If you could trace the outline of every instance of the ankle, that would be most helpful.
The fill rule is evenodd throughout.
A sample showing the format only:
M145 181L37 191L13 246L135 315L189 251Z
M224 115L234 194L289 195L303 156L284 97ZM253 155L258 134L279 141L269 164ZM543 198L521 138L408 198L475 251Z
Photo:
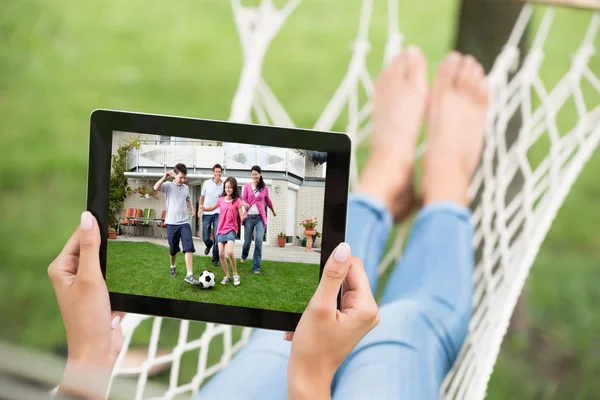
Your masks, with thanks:
M456 203L468 208L470 202L468 194L469 180L455 174L441 174L435 179L430 179L427 175L424 179L426 183L422 190L423 194L423 206L436 202L444 201Z
M414 164L414 160L405 160L400 163L395 160L391 163L387 161L390 157L376 158L371 155L360 177L359 184L354 192L369 194L379 199L390 208L398 191L404 190L412 180ZM389 170L392 165L395 170Z

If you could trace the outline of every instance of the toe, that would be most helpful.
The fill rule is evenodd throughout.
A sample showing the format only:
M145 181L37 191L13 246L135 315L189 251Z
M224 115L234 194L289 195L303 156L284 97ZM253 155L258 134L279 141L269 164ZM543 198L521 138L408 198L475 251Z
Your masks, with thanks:
M443 90L451 86L459 70L460 65L462 57L459 53L453 51L443 60L439 67L437 79L436 86L439 90Z
M406 52L401 52L393 58L389 65L385 68L381 74L380 81L386 81L389 79L396 79L398 76L403 77L406 75L407 65L407 57Z
M475 61L470 68L471 70L468 77L468 83L469 89L474 95L478 95L478 92L480 84L484 79L484 70L479 62Z
M421 50L416 46L409 46L405 51L408 76L410 79L424 89L427 87L427 65L425 56Z
M480 82L485 79L485 74L483 66L478 62L475 62L473 66L471 78L471 85L475 88L477 88Z
M408 55L406 51L403 51L396 57L391 67L392 72L395 77L401 77L403 78L407 76L408 70Z
M461 90L468 91L471 89L470 85L472 80L475 69L476 61L474 57L468 55L463 57L460 64L460 68L457 74L455 82L455 86Z
M482 79L479 83L477 87L477 95L480 102L484 104L489 104L489 88L486 81Z
M478 62L475 67L475 68L471 85L472 85L473 91L477 97L479 102L487 104L489 98L488 87L487 83L485 79L485 73L484 68Z
M405 75L406 67L406 55L402 52L392 59L388 66L382 71L380 76L375 83L375 91L374 96L376 101L379 96L379 93L386 93L389 89L390 83L397 81L398 77L402 77Z

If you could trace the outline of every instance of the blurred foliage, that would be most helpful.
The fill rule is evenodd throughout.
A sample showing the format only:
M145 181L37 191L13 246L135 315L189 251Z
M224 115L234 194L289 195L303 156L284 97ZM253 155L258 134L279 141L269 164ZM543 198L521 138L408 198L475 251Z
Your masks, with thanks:
M123 208L125 199L134 191L128 186L128 180L125 174L127 167L127 156L128 152L140 148L140 137L138 136L127 140L118 147L116 153L112 155L112 170L110 176L109 217L108 224L113 227L117 227L119 223L119 216Z
M46 270L79 222L79 213L85 209L86 175L89 140L89 115L93 109L104 108L225 120L238 82L243 56L228 1L217 0L182 0L177 2L96 0L69 2L65 0L14 0L0 2L0 201L1 219L0 242L0 337L19 344L51 351L64 344L65 334ZM567 197L533 267L528 283L533 331L528 337L506 337L487 392L490 399L600 399L600 320L598 316L600 271L600 184L595 174L600 168L600 158L596 151ZM299 127L311 128L343 77L351 54L349 47L357 32L360 2L313 0L302 3L274 40L264 62L264 77ZM433 0L427 1L400 2L400 26L408 44L418 44L428 56L430 78L455 39L458 0ZM590 12L565 9L557 10L545 50L541 79L547 89L552 88L569 67L573 53L582 39L591 16ZM380 70L387 30L386 2L374 2L368 67L374 75ZM576 122L576 111L569 103L557 117L562 128ZM540 160L549 146L541 140L531 150L531 160ZM584 90L588 106L600 104L600 97L587 86ZM600 57L594 54L589 66L592 71L600 72ZM357 157L362 166L369 149L363 148ZM344 131L345 116L332 129ZM536 12L534 27L539 24L543 7Z

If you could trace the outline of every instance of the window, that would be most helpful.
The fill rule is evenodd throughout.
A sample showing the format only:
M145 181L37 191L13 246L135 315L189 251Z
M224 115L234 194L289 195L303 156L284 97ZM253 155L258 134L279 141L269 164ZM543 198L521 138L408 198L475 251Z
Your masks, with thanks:
M188 143L189 139L164 135L157 135L157 144L162 145L180 145L178 146L185 145L183 146L188 145Z
M171 140L171 138L170 136L160 135L156 135L157 139L157 145L166 144Z

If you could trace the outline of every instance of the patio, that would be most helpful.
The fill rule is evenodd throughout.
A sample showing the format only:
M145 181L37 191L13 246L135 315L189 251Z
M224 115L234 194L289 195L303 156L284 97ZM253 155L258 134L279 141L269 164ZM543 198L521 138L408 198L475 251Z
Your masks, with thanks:
M315 249L311 252L307 252L304 247L289 244L283 248L271 245L263 245L263 259L270 261L292 262L297 263L320 264L320 248ZM155 237L141 236L130 236L120 235L116 241L147 242L157 244L168 248L168 240ZM202 240L197 237L193 237L194 245L196 250L195 255L209 257L204 255L205 246ZM241 256L243 241L236 241L234 252L237 259ZM254 250L254 244L252 244L250 249L249 258L251 258Z

